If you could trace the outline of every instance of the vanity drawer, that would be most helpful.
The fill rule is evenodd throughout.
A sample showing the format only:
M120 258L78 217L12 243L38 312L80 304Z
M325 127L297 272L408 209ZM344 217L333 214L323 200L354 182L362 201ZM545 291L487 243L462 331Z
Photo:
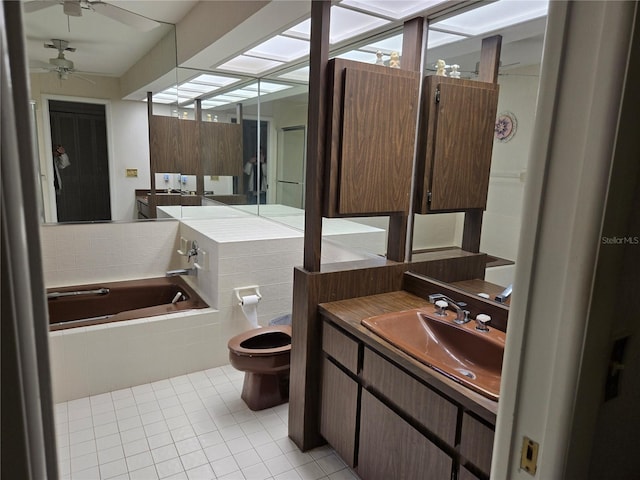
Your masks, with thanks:
M460 454L484 472L488 474L490 472L493 446L494 436L494 430L465 412L463 416L460 449Z
M358 374L358 352L359 344L345 334L341 332L326 320L323 324L323 333L322 346L324 351L335 360L354 374Z
M455 446L455 434L457 419L457 406L447 400L434 391L401 370L368 348L365 348L362 378L365 386L373 388L389 399L398 407L451 446Z

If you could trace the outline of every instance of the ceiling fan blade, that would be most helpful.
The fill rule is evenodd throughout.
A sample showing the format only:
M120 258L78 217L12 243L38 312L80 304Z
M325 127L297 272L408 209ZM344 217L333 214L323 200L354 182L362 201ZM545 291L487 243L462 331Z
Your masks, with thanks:
M40 61L34 60L30 60L29 63L29 68L32 69L43 69L48 70L55 69L55 67L48 63Z
M135 13L101 1L94 2L90 2L91 7L98 13L103 15L141 31L149 31L160 25L160 23L156 21Z
M25 13L30 13L62 3L57 0L33 0L29 1L23 3L23 8Z

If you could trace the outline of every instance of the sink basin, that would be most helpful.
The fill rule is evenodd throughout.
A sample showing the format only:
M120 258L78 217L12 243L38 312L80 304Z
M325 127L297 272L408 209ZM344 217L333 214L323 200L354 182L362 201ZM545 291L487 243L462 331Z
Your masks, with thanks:
M505 334L497 329L489 327L489 332L482 332L475 329L475 321L460 325L454 323L455 313L447 311L445 316L439 316L433 307L422 308L390 313L364 319L361 323L370 330L425 365L492 400L498 400L505 339Z

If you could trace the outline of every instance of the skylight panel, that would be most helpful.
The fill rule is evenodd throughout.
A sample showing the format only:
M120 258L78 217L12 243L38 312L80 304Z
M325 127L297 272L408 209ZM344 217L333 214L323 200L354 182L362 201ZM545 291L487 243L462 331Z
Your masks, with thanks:
M438 4L443 3L447 0L399 1L382 1L342 0L341 5L353 7L357 9L397 20L404 19L415 14L426 10Z
M368 44L365 46L359 48L362 50L374 52L379 50L385 54L389 54L394 51L400 53L401 53L402 49L402 33L394 36Z
M261 44L245 52L245 55L254 56L284 62L289 62L297 59L309 54L310 46L308 41L278 35L269 39Z
M222 76L209 74L202 74L190 80L190 83L210 85L221 87L229 85L235 82L239 81L239 79L231 77Z
M501 0L431 24L433 28L463 35L474 36L480 35L506 27L545 16L548 9L548 2L540 0L521 1Z
M427 49L433 48L462 40L464 40L466 37L458 35L447 33L440 32L435 30L429 30L428 35Z
M308 82L309 78L309 73L310 69L309 66L306 66L280 75L277 77L288 80L304 82Z
M376 63L377 59L375 53L369 52L365 52L358 50L353 50L340 54L335 58L338 58L357 61L367 63Z
M391 21L354 11L334 5L331 8L331 15L329 40L332 45L349 39L389 23ZM299 24L284 32L287 35L294 36L299 38L310 39L310 32L311 20L307 19Z
M257 75L274 68L283 65L283 62L276 61L243 55L240 55L217 67L219 70L234 71L234 72Z

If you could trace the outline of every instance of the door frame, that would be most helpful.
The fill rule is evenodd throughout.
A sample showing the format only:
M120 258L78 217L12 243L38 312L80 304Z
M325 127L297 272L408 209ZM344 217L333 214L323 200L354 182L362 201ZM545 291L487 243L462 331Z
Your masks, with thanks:
M84 97L79 97L62 95L44 94L41 96L42 102L42 118L43 122L42 135L44 151L44 155L40 162L41 174L40 178L43 193L45 222L50 223L50 222L57 223L58 219L55 189L52 188L54 175L53 168L53 164L51 160L52 150L52 145L50 118L49 101L53 100L104 105L105 107L105 123L107 143L107 157L109 173L109 185L110 195L109 202L111 211L113 212L113 200L112 196L115 188L115 174L111 154L113 151L113 140L110 126L111 124L111 101L106 99L99 99Z

